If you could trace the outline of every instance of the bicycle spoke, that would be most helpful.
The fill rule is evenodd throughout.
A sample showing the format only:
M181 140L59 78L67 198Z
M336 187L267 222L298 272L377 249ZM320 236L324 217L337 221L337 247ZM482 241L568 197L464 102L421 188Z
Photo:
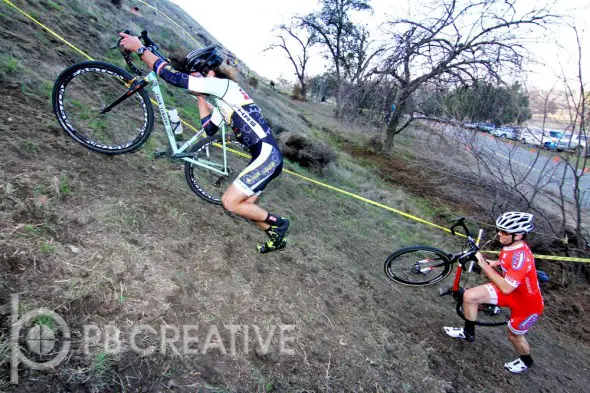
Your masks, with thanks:
M388 277L396 282L408 285L423 285L432 284L445 278L450 272L450 267L447 256L441 251L430 247L415 246L400 250L391 255L386 261L385 266L385 271Z
M148 138L153 122L153 113L149 99L145 91L141 90L116 105L104 114L100 112L114 102L128 90L125 81L130 78L124 71L106 63L94 62L76 64L62 73L56 82L54 89L54 110L63 128L76 140L92 150L110 154L129 152L140 146Z
M185 164L185 175L188 183L192 190L200 197L212 203L221 204L221 197L225 191L236 178L243 169L249 164L250 160L249 154L239 154L244 151L242 145L233 138L226 145L228 150L226 155L227 159L227 175L218 173L193 163L189 163ZM193 150L195 153L195 159L205 161L209 166L213 166L221 170L225 169L223 165L224 161L223 150L221 142L221 136L216 136L197 144Z

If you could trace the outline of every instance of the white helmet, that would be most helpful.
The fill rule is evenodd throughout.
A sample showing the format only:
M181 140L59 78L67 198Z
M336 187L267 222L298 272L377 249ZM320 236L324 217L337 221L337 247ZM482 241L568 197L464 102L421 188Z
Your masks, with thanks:
M499 217L496 221L496 227L499 229L511 234L522 234L530 232L535 228L532 222L534 216L532 214L519 212L506 212Z

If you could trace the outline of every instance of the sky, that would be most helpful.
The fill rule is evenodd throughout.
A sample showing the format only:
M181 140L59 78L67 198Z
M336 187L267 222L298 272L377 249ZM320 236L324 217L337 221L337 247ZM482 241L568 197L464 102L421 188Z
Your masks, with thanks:
M228 49L237 55L240 60L257 73L269 79L276 79L283 77L291 81L295 81L294 69L282 49L264 51L272 42L272 30L276 25L289 21L292 16L306 14L319 9L318 0L218 0L206 3L198 0L170 0L182 8ZM527 77L529 85L544 89L548 89L555 84L563 69L569 76L575 73L576 57L573 32L562 25L552 27L539 42L527 44L528 48L536 58L536 62L526 68L531 71ZM541 0L516 0L517 7L531 7L540 3L550 3L555 13L570 16L582 28L585 71L585 80L590 80L590 0L569 0L563 1ZM417 0L372 0L373 13L355 17L355 21L368 24L373 27L374 38L379 34L377 27L391 15L407 17L413 15ZM316 51L309 62L308 75L322 73L328 65Z

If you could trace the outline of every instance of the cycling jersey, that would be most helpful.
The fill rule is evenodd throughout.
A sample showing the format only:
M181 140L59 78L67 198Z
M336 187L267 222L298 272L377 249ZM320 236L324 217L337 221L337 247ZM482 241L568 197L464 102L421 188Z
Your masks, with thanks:
M511 295L520 300L525 301L532 299L542 299L540 292L535 265L534 258L530 249L526 243L522 242L514 247L504 247L500 253L499 258L500 262L500 266L504 274L504 280L513 287L515 288Z
M534 258L530 249L526 243L522 242L520 245L509 247L504 247L500 253L499 258L501 267L505 281L515 289L508 295L503 294L494 284L487 284L486 288L489 292L492 304L509 307L511 310L511 319L508 326L515 334L524 334L538 319L544 309L544 305L539 286L535 265Z
M210 107L213 111L202 119L203 126L208 135L213 135L224 122L233 129L237 137L250 151L252 159L247 167L238 177L234 183L244 191L248 196L259 193L270 181L281 173L283 157L269 125L263 117L259 108L244 90L236 83L228 79L223 79L212 77L195 77L175 70L163 60L159 59L154 63L154 71L167 82L174 85L191 91L205 94L212 97L216 108Z

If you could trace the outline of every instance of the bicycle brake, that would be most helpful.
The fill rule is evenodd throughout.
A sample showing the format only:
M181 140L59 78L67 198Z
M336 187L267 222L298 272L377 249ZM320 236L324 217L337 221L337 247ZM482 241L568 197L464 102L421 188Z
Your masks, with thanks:
M129 88L135 84L137 80L143 78L140 76L136 76L128 82L125 83L126 88Z

